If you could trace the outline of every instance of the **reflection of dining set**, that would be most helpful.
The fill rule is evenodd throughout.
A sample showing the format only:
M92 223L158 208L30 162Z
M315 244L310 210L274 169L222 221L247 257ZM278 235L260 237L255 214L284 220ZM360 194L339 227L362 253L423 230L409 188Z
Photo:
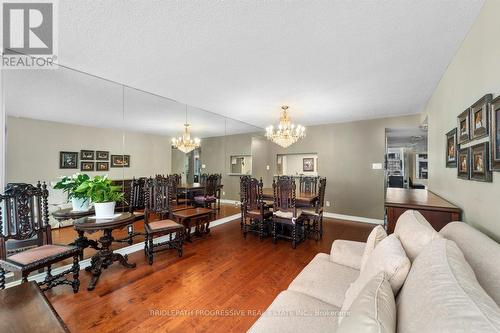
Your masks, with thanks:
M318 240L323 236L323 212L326 184L326 178L306 176L298 178L298 187L294 176L277 176L273 178L272 188L265 188L262 179L258 180L249 176L241 176L240 181L241 219L241 226L244 237L250 232L256 233L261 240L270 235L274 244L279 239L291 240L293 248L311 236Z
M199 183L181 183L181 175L174 174L165 176L145 177L130 180L125 190L126 194L124 202L117 205L114 216L103 218L96 217L93 207L85 211L74 211L70 208L54 212L53 216L58 220L74 219L73 226L79 236L69 245L52 245L51 227L49 223L48 192L46 183L34 185L21 183L9 184L0 198L0 202L4 208L0 218L0 290L5 288L5 275L7 271L20 272L23 282L27 282L30 273L46 268L46 278L39 284L44 291L61 284L70 284L76 294L79 289L79 262L83 257L83 250L88 247L97 250L91 258L91 265L85 269L92 274L87 290L93 290L103 270L117 262L128 268L134 268L136 264L128 262L128 256L113 251L111 247L114 242L124 242L132 244L135 237L144 236L144 253L149 264L153 264L154 254L162 250L173 249L182 257L184 241L192 242L192 237L203 237L210 232L209 225L220 208L220 192L223 187L220 174L201 175ZM73 263L70 268L52 275L52 265L70 258ZM128 236L121 239L114 239L113 230L128 228ZM136 232L133 227L135 222L144 220L144 232ZM86 236L98 232L103 234L96 240L90 239ZM72 273L72 278L67 277Z

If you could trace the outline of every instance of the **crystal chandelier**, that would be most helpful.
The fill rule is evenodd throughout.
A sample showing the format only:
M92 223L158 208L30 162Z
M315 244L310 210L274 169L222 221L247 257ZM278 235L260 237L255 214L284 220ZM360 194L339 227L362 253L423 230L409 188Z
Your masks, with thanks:
M198 138L191 139L190 128L190 124L187 123L187 104L186 106L186 122L184 125L184 132L181 137L176 138L172 138L172 145L175 149L176 148L185 153L188 153L192 151L200 146L200 139Z
M266 138L284 148L286 148L290 146L299 140L305 137L305 127L301 125L296 125L291 123L291 120L288 114L288 106L281 106L282 109L280 117L280 121L277 130L271 125L266 128Z

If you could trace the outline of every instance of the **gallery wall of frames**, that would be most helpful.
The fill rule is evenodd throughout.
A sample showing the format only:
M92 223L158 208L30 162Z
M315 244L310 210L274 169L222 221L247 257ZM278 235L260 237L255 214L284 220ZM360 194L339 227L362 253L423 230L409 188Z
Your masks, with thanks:
M451 168L457 168L457 178L465 180L470 180L486 182L492 182L492 172L496 172L500 171L500 96L493 99L493 94L487 94L466 109L457 116L457 127L446 133L446 167Z

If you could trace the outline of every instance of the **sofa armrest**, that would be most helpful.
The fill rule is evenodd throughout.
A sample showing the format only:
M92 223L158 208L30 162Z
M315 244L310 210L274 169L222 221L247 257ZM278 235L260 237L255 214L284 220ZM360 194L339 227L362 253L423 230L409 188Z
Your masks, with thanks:
M330 257L330 261L359 270L361 263L361 259L363 255L366 243L346 240L335 240L332 245L331 250Z

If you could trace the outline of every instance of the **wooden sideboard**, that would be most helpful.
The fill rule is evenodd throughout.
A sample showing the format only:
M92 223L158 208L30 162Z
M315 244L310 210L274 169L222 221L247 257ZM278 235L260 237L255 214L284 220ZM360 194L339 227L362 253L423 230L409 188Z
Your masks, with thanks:
M428 190L420 189L387 188L386 192L385 205L387 220L387 232L392 233L401 214L410 209L419 211L438 232L443 227L448 223L454 221L460 221L462 213L461 209L437 195Z

